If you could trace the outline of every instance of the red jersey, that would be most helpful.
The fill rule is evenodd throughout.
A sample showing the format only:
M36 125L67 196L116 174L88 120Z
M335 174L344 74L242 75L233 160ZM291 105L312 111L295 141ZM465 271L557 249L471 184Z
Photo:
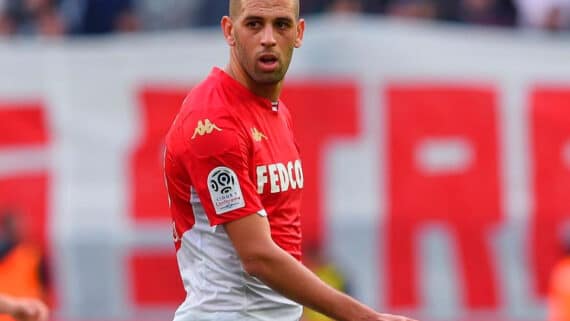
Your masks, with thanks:
M293 136L289 111L281 101L273 103L269 100L255 95L220 69L215 68L206 80L193 89L187 97L166 138L165 174L174 226L174 235L181 274L189 297L177 313L182 316L187 311L237 311L287 308L296 313L301 311L297 304L281 296L244 272L233 247L223 228L216 226L253 214L267 216L271 229L271 235L276 244L300 261L301 253L300 204L304 178L298 149Z

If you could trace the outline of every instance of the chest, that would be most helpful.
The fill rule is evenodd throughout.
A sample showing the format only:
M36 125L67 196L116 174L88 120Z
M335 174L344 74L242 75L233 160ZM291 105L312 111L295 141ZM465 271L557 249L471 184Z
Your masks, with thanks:
M257 184L257 193L263 195L274 195L298 190L302 189L304 181L299 151L292 132L286 119L281 115L277 113L273 113L261 117L257 117L249 125L247 129L251 140L251 174Z

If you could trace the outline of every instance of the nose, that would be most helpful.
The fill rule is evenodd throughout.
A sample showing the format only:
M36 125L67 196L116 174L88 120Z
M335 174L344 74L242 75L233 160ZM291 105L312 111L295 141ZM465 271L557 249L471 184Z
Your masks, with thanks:
M274 32L273 27L269 25L264 28L261 41L262 46L267 47L272 47L276 45L276 41L274 36Z

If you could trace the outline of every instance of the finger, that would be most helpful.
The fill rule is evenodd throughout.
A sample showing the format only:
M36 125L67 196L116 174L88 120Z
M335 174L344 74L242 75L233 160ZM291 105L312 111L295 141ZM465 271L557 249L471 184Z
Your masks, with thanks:
M28 302L26 301L20 301L17 303L16 314L17 314L19 318L25 318L29 316L34 314L35 310L34 306Z
M32 320L42 321L47 320L48 310L44 303L38 300L33 301L29 303L33 306L34 312L30 316Z
M383 318L387 321L417 321L403 316L388 314L382 314L382 318Z
M46 321L48 320L49 312L48 308L42 303L40 306L38 316L37 321Z
M41 301L37 300L30 300L25 302L25 309L22 313L22 319L25 320L38 321L42 320L42 321L47 319L47 313L48 315L47 307Z

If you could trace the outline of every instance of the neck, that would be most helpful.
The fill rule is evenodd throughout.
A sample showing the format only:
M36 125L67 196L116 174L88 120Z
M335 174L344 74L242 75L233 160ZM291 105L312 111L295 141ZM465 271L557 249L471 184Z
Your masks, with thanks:
M242 67L232 59L226 68L224 69L226 73L247 88L253 93L258 96L263 97L270 100L274 102L278 100L281 92L283 82L281 81L275 84L261 84L252 79Z

